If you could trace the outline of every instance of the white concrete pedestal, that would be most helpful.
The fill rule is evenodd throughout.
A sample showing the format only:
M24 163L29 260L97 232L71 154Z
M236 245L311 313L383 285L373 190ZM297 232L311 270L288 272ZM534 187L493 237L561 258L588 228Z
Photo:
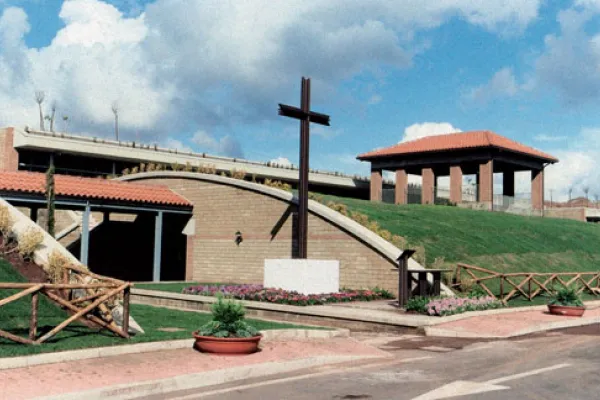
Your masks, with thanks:
M339 292L339 261L335 260L291 259L266 259L264 265L264 278L263 285L267 288L278 288L290 291L294 291L306 295L311 294L332 293Z

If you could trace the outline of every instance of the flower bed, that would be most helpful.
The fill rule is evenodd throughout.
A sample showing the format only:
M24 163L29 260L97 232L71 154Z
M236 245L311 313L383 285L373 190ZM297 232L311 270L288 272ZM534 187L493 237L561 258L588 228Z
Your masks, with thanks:
M406 311L410 311L429 315L430 316L447 316L472 311L480 311L504 307L502 303L493 297L489 296L483 296L481 297L453 297L431 298L416 298L410 299L406 307Z
M371 290L343 290L338 293L331 293L311 295L305 295L295 292L286 291L281 289L265 288L261 285L255 284L253 285L208 285L194 286L183 289L183 294L190 294L210 296L215 296L220 293L227 297L231 297L235 299L257 301L300 306L319 305L331 303L335 303L357 301L367 301L387 299L391 299L395 297L388 291L376 288Z

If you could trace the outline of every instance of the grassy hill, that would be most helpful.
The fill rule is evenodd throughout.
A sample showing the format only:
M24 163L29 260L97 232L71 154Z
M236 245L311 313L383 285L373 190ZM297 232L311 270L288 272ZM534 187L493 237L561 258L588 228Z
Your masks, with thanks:
M426 251L427 264L433 262L436 257L444 257L445 266L452 266L459 262L480 266L498 271L515 272L594 271L600 269L600 225L560 219L518 216L504 213L476 211L447 206L395 205L329 196L323 196L325 202L332 201L345 204L350 211L359 212L378 222L380 226L394 234L405 237L410 243L422 244Z

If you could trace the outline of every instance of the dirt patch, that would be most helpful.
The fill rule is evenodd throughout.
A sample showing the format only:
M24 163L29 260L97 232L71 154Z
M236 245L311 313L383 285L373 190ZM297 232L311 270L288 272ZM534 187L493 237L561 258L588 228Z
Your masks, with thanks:
M438 337L429 337L423 336L421 337L416 337L400 340L387 342L382 348L383 350L390 351L411 350L442 351L447 351L458 350L475 343L489 342L490 340L475 338L476 339L464 338Z
M17 251L13 251L15 246L14 244L9 244L5 249L4 242L4 238L0 236L0 249L7 253L0 255L0 256L11 264L15 270L29 282L36 283L44 283L49 281L48 275L46 273L41 267L30 261L25 261Z
M170 327L165 327L161 328L157 328L156 330L158 331L167 332L177 332L184 331L186 330L182 328Z

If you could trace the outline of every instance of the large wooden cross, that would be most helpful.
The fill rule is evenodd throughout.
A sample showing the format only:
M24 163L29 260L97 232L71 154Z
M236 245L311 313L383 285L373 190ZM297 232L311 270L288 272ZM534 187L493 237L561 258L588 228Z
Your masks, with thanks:
M279 115L301 120L300 129L300 159L299 174L298 197L299 198L298 213L297 235L298 241L298 258L307 259L308 215L308 194L309 172L309 132L310 122L316 123L321 125L330 126L330 116L310 111L310 79L302 77L301 100L301 107L299 108L287 105L279 104Z

